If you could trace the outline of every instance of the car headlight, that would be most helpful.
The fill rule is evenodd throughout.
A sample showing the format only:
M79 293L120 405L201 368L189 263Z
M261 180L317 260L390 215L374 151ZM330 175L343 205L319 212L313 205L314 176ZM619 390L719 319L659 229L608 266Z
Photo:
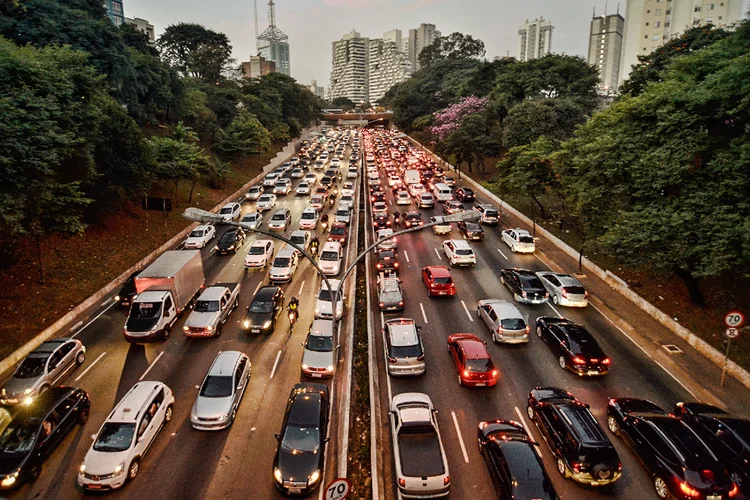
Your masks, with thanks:
M223 421L228 419L230 415L230 413L228 412L226 413L225 413L220 416L220 420L222 420Z
M332 365L330 365L326 367L326 370L329 372L333 372L334 368L334 366Z
M18 469L12 473L5 476L0 483L3 487L10 487L15 484L16 481L19 474L19 473Z
M31 405L33 401L33 397L32 396L28 396L24 398L22 402L25 405Z
M320 478L320 470L315 470L310 476L308 480L308 486L310 486L316 483Z
M319 308L316 307L314 311L315 315L318 315L320 312Z
M115 476L118 476L125 472L125 461L123 460L122 462L115 467L114 472Z
M274 468L274 473L273 471L274 479L280 484L284 483L283 482L283 480L281 472L279 468Z
M243 322L243 327L246 328L246 329L250 327L250 321L246 319Z
M32 393L32 389L30 388L26 388L28 389L25 389L23 394L26 395L28 395Z
M303 363L302 366L302 370L307 370L309 367L309 365Z
M85 472L86 468L86 467L85 463L82 463L79 468L79 472L81 473Z
M204 329L209 332L210 332L214 330L214 327L212 326L208 326Z
M183 330L187 332L188 330L189 332L189 328L186 324L184 327L183 325Z
M235 249L235 245L234 244L230 246L227 250L233 250Z
M118 295L117 294L114 298L115 303L116 302L120 301L120 298L122 298Z
M263 328L266 329L270 327L272 323L272 321L271 320L267 320L263 325Z

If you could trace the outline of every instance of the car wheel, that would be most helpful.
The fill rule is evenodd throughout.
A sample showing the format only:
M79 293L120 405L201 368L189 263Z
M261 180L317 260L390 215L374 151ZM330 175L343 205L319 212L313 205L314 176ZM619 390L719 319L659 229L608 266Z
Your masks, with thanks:
M171 331L171 327L172 326L169 325L165 326L162 336L162 340L165 341L167 341L170 335Z
M77 420L78 424L82 426L86 424L89 418L90 413L88 408L84 409L83 409L79 412Z
M537 326L536 331L537 336L541 339L542 337L543 336L541 327Z
M556 294L553 294L552 300L555 305L558 305L559 300Z
M656 493L658 497L664 500L669 498L669 491L666 483L660 476L655 476L653 482L654 488Z
M492 340L492 342L496 344L498 343L498 339L496 333L497 332L492 332L491 336Z
M619 431L620 431L619 425L616 419L613 415L609 415L607 418L607 422L608 428L612 434L617 435L615 436L619 435Z
M463 384L463 382L460 375L458 375L458 382L459 386L462 386Z
M560 356L558 359L558 361L560 366L563 370L567 369L567 365L566 360L564 356Z
M502 275L500 278L500 280L501 284L505 285L506 283L505 279Z
M514 299L516 302L520 302L521 298L517 293L514 293Z
M535 413L533 407L530 405L528 405L527 408L527 414L530 419L533 420L534 418Z
M35 481L41 474L42 467L40 464L36 464L31 467L31 468L29 472L29 481Z
M236 408L233 408L231 415L231 420L232 424L234 422L236 418L237 410Z
M735 470L731 471L730 478L741 490L744 483L744 476L742 472L735 469Z
M79 366L83 364L85 360L85 352L81 351L77 354L76 359L76 364Z
M562 458L557 458L557 469L560 474L563 478L568 478L569 476L568 470L566 465Z
M130 481L134 480L138 474L139 470L139 461L138 459L134 459L130 464L129 468L128 469L128 478L126 478Z
M173 406L170 404L167 408L165 412L165 416L164 417L165 423L170 421L172 419L173 413Z

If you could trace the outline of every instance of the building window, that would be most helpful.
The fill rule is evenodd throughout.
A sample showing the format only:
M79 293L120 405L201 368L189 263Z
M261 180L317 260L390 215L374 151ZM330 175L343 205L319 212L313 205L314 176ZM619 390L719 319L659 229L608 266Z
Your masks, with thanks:
M671 13L671 9L667 9L665 13L666 15L670 15Z
M648 35L644 35L644 39L648 39Z
M665 27L665 28L670 26L670 22L668 21L666 21L664 25Z
M646 21L645 26L649 26L649 24L651 23L647 22Z
M656 9L655 12L656 15L662 15L662 10L660 9Z
M715 8L715 4L709 4L707 8L707 10L714 10Z
M661 27L661 23L658 21L654 23L654 27L657 28Z
M653 40L651 41L656 41L660 40L660 35L656 34L654 34L651 39Z
M701 7L699 6L695 6L694 8L694 12L699 12L701 11Z

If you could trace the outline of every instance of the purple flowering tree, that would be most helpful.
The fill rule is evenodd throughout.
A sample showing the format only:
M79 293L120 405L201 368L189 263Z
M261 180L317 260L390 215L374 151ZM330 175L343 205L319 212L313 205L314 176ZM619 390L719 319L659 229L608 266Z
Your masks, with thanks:
M445 141L450 135L459 131L461 127L461 122L466 116L482 112L486 107L488 101L488 97L480 98L473 96L463 97L458 103L449 106L433 114L435 125L427 129L429 133L436 137L440 141Z

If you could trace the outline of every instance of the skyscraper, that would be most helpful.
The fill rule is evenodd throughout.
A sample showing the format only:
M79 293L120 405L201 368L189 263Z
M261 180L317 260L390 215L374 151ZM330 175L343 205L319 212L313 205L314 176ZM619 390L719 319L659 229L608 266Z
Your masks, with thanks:
M275 8L273 0L269 0L269 27L260 34L257 38L257 47L258 55L266 59L275 63L277 71L290 76L290 51L288 41L288 37L275 26Z
M323 99L325 95L325 91L324 87L320 86L317 84L317 80L313 79L311 82L310 86L308 87L311 92L317 97Z
M370 102L374 103L381 99L392 86L409 78L411 74L411 64L406 54L400 50L402 46L401 30L393 30L385 33L383 39L373 39L369 41L368 64L368 90Z
M330 81L329 98L332 100L339 97L345 97L357 104L368 101L368 61L369 39L362 37L357 31L353 30L351 32L343 35L341 39L332 43L332 53L333 61Z
M525 24L520 27L518 31L519 39L519 61L525 61L541 57L551 52L551 47L552 33L554 28L550 21L546 21L541 17L529 22L527 19Z
M104 4L108 15L111 21L115 26L119 26L125 22L123 4L122 0L104 0Z
M625 19L618 13L609 15L594 16L591 22L588 55L588 63L598 68L601 80L600 89L603 93L616 91L619 83L619 74L621 62L624 29Z
M722 28L742 20L742 0L627 0L626 6L623 55L619 75L620 83L627 78L633 65L638 64L638 55L647 55L671 38L678 36L687 29L710 23Z
M408 49L408 58L411 64L412 71L417 71L420 67L418 57L422 50L433 43L437 39L441 37L440 31L437 31L435 25L422 23L418 28L409 30Z

